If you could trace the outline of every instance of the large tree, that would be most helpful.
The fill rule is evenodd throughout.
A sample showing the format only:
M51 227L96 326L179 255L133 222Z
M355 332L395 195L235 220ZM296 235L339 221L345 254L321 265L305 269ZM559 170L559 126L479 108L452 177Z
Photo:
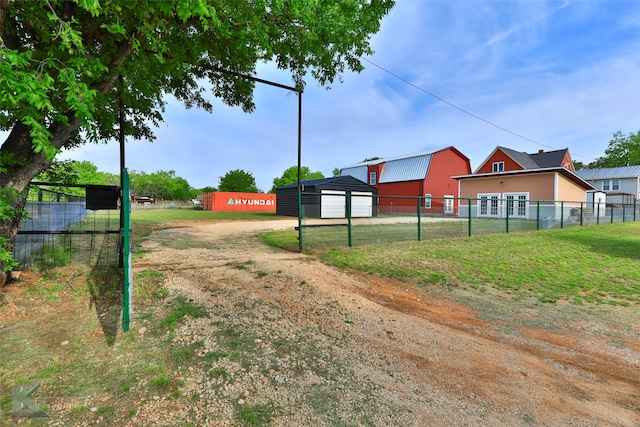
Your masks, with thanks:
M292 184L297 183L298 177L298 170L297 166L291 166L283 172L283 176L274 179L272 188L270 192L275 193L277 188ZM324 176L320 171L311 172L310 168L306 166L302 166L300 169L300 177L301 181L308 180L324 178Z
M608 147L605 151L605 155L596 159L596 160L588 165L589 168L608 168L624 166L640 165L640 131L624 135L619 131L614 134L612 139L609 143Z
M228 104L240 106L247 111L253 111L252 93L255 83L220 70L230 70L237 73L255 74L257 63L272 61L280 68L290 70L294 83L302 90L305 76L309 73L322 84L330 84L347 69L358 71L362 69L360 57L370 53L370 36L379 30L380 22L394 4L393 0L268 0L246 1L207 0L144 1L113 0L0 0L0 130L10 131L0 148L0 234L5 250L14 241L24 201L24 193L34 175L47 167L61 148L69 148L86 143L113 140L118 134L119 96L125 105L127 137L153 139L152 128L162 121L166 94L172 95L189 107L197 106L209 111L213 108L206 89ZM4 269L0 267L0 285L5 282ZM6 214L8 205L15 214Z
M225 192L237 192L258 193L259 191L256 184L255 177L249 172L238 169L227 172L223 177L219 177L218 191Z
M186 179L176 176L175 171L160 171L149 173L132 171L130 174L130 185L132 196L142 196L165 200L187 200L192 198L192 190Z

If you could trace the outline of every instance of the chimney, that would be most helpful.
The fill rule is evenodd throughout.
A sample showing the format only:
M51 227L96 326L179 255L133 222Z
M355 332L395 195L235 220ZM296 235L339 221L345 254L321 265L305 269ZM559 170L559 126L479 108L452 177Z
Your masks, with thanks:
M541 154L539 153L544 153L544 150L543 149L539 149L538 153Z

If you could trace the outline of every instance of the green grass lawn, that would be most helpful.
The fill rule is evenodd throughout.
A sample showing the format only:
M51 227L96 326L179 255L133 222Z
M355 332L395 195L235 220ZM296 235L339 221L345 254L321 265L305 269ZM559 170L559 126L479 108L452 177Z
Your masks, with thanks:
M575 304L593 303L597 304L628 305L640 303L640 222L635 222L563 229L552 229L522 233L496 234L421 241L384 243L349 247L342 243L337 247L320 247L314 250L324 262L341 267L427 286L466 287L485 290L493 289L509 295L516 299L535 298L543 302L568 301ZM270 244L290 249L294 242L289 232L274 232L265 234L265 240Z
M215 221L238 220L274 220L286 218L280 216L276 216L274 212L216 212L199 209L188 209L132 209L132 221L147 222L158 224L175 221Z

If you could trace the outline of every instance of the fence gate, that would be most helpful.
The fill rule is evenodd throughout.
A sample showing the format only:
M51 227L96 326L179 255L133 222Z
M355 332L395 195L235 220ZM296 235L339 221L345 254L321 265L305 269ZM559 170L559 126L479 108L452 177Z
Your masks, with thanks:
M19 269L43 269L67 265L73 262L92 266L105 265L118 265L120 256L120 213L119 208L120 188L116 186L76 185L67 185L52 183L32 182L25 208L26 212L20 223L14 247L13 257L19 264Z

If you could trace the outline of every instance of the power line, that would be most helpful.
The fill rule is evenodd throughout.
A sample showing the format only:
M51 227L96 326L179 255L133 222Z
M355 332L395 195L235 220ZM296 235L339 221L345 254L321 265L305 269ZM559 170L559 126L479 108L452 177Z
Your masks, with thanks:
M393 72L381 66L366 58L362 57L360 58L388 74L410 86L440 101L461 112L509 134L549 149L557 150L557 148L539 142L518 133L514 132L488 120L483 118L460 107L433 93L421 87ZM586 159L595 160L588 157L577 155L573 155L576 157L581 157Z

